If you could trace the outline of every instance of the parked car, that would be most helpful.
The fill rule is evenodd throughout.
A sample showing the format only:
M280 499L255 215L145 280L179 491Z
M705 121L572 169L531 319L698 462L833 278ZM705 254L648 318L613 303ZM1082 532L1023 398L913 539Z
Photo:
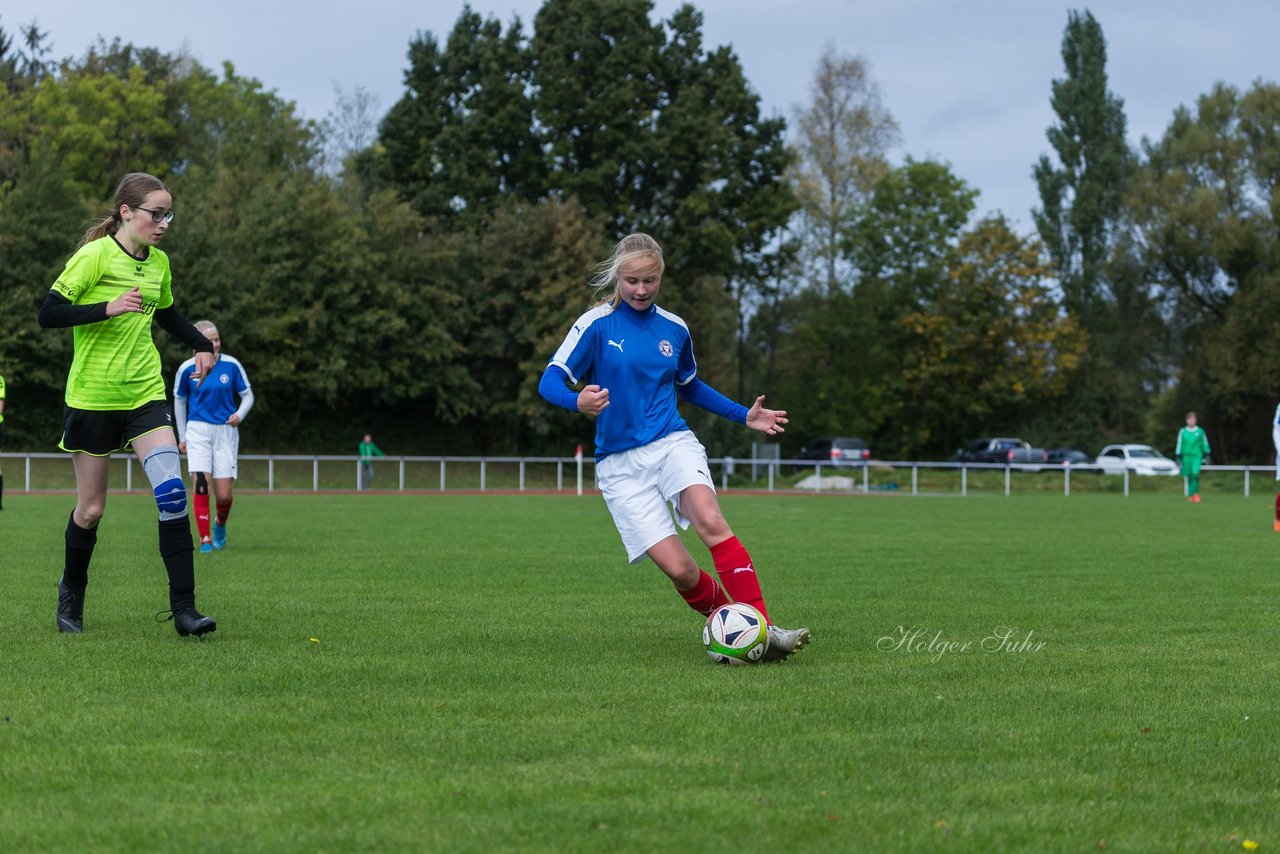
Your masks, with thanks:
M1047 450L1036 448L1021 439L997 437L980 439L959 450L951 457L951 461L956 462L1027 464L1038 464L1047 462Z
M798 459L816 460L838 465L858 465L870 460L871 453L865 440L854 437L817 437L807 441L798 454Z
M1056 448L1047 450L1047 462L1054 465L1076 467L1093 467L1095 459L1080 448Z
M1156 449L1148 445L1138 444L1116 444L1105 446L1095 459L1095 465L1105 474L1121 474L1127 469L1135 474L1145 476L1180 475L1180 467Z

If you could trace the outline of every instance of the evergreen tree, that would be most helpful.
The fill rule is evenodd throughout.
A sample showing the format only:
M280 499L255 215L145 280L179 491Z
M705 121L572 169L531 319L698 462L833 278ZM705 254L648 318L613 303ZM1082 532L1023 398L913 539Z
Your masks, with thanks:
M1054 81L1051 103L1059 122L1046 132L1060 164L1056 166L1044 155L1033 169L1043 206L1033 216L1042 240L1058 274L1066 308L1090 330L1096 303L1105 296L1103 276L1116 222L1120 214L1129 162L1123 102L1107 89L1105 38L1100 25L1089 11L1070 13L1061 47L1067 77Z

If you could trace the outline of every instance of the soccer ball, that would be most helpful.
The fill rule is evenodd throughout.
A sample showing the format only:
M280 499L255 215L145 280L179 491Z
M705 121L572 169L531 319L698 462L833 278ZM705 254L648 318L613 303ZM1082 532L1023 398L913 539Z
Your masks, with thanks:
M743 603L720 606L711 613L703 630L703 643L710 658L717 663L739 665L760 662L768 645L768 625L763 615L753 606Z

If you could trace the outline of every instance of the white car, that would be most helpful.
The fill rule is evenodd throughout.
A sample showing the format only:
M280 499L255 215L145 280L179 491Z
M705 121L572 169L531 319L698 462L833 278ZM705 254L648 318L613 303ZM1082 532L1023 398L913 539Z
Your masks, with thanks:
M1149 445L1135 444L1118 444L1104 447L1095 459L1095 465L1103 474L1122 474L1126 468L1133 474L1147 476L1178 475L1182 472L1177 464Z

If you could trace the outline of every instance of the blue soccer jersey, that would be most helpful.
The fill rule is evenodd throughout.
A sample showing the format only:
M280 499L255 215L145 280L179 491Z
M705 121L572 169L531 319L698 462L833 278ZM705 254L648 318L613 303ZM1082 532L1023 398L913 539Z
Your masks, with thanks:
M251 388L242 364L233 357L222 353L202 384L194 377L195 358L188 359L179 367L175 380L174 391L175 397L187 397L186 421L196 421L214 424L225 424L228 418L238 410L237 395L244 396Z
M578 319L550 362L576 384L580 379L609 391L609 404L596 419L596 459L645 445L676 432L689 429L677 408L676 386L685 386L696 378L697 368L688 327L680 317L655 305L640 313L621 301L616 308L607 305L593 308Z

